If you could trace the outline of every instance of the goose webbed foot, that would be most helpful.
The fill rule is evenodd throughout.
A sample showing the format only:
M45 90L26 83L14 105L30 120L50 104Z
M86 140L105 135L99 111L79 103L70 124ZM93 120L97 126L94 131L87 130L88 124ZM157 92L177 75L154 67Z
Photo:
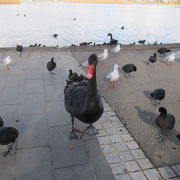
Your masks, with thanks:
M4 157L11 153L12 147L12 146L14 143L13 143L10 145L8 145L8 150L4 152L1 153L3 156Z

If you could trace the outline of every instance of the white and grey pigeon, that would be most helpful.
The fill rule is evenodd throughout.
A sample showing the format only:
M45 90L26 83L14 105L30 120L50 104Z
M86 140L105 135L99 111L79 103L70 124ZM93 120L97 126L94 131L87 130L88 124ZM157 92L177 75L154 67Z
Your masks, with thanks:
M104 49L104 52L102 54L98 55L98 61L102 64L104 61L105 60L108 58L108 49Z
M111 51L111 52L116 53L118 53L121 49L120 44L117 44Z
M115 63L113 71L106 76L106 80L108 80L110 82L109 87L110 88L115 88L115 83L119 78L118 65L116 64Z
M12 62L12 60L10 56L8 56L1 61L1 62L6 65L7 69L9 70L10 69L8 65Z

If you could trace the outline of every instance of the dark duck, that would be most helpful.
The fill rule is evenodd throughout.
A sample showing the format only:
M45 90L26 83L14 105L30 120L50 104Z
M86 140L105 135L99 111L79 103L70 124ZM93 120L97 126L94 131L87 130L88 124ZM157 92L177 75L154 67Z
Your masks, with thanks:
M118 40L113 39L113 37L111 33L107 33L109 34L106 36L110 36L110 40L109 45L116 45L118 42Z
M128 74L127 78L128 77L129 77L131 72L136 71L137 71L137 67L133 64L127 64L123 66L122 69L125 74Z
M166 135L167 137L167 132L173 129L175 124L175 118L172 114L168 114L166 108L162 107L161 107L157 110L159 110L160 114L156 119L156 123L159 128L160 128L159 135L159 142L163 142L165 138Z
M51 62L50 60L47 64L47 69L51 74L55 74L52 72L56 67L56 63L54 62L54 58L51 58Z
M0 117L0 127L3 127L4 123L4 122L1 116Z
M20 53L23 51L23 46L21 45L17 45L16 47L16 51Z
M71 139L78 139L80 138L86 133L90 135L94 135L98 133L96 129L93 125L93 123L99 120L102 115L104 110L102 101L101 96L98 90L97 91L96 72L96 67L98 63L98 59L96 54L91 54L88 61L88 68L87 77L85 77L81 75L81 79L77 81L77 78L72 78L73 74L71 70L70 69L69 79L67 84L64 90L65 98L65 110L71 114L72 128L72 130L70 136ZM83 131L78 130L74 128L74 122L75 118L76 118L82 122L86 123L90 125ZM81 132L81 136L77 135Z
M163 89L155 89L151 94L152 99L155 101L154 103L154 107L155 106L159 104L161 103L159 102L165 98L165 90Z
M165 53L171 52L171 50L166 48L159 48L157 51L159 54L165 56L167 54Z
M147 64L154 63L157 61L156 53L154 53L154 55L149 57L149 58L147 62Z

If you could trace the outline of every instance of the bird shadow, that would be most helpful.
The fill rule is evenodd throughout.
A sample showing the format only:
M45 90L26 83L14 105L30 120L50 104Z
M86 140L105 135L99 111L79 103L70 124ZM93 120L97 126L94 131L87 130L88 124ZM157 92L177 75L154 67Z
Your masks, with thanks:
M144 90L144 94L148 99L152 100L151 95L151 91L147 90Z

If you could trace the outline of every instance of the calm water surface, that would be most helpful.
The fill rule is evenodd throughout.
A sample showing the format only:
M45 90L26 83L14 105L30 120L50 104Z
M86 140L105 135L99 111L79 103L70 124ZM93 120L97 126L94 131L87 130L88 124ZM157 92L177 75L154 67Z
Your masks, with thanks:
M0 5L0 47L11 46L16 46L17 43L21 43L25 46L29 46L31 44L38 43L45 44L49 46L59 45L61 46L65 46L73 44L78 44L84 41L88 42L90 41L98 43L108 42L110 37L107 37L107 33L111 32L114 36L114 38L119 40L120 43L127 44L140 40L145 39L149 42L153 43L156 41L166 43L175 43L180 42L180 10L177 6L149 5L125 5L103 4L90 4L47 2L29 2L18 5ZM56 38L53 38L52 34L56 33L60 35ZM126 26L124 30L120 30L122 26ZM15 15L20 12L19 16ZM27 17L23 17L25 13ZM74 22L73 18L77 18Z

